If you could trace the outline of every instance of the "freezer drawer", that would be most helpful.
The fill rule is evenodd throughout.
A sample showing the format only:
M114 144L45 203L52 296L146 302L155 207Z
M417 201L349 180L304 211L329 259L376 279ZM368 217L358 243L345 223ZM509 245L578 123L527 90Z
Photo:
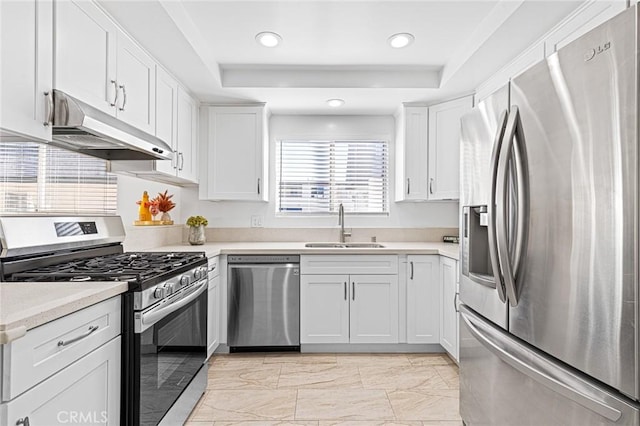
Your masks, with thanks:
M460 337L460 396L461 416L467 425L596 425L638 425L640 421L640 407L634 402L614 392L585 375L532 348L484 319L463 304L460 309L461 318Z
M228 264L228 309L227 338L229 347L268 347L299 346L300 338L300 319L299 315L300 293L299 263L277 264Z

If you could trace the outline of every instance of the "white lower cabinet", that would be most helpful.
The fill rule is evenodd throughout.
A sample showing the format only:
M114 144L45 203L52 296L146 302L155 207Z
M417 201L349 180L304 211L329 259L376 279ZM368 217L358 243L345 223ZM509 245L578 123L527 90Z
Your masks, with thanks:
M314 343L399 343L398 322L398 289L397 256L334 256L301 256L301 299L300 314L301 344ZM331 272L345 272L351 269L354 273L331 274ZM387 271L390 273L365 273Z
M0 347L2 363L2 402L0 406L0 425L30 425L93 424L120 425L121 341L121 327L120 323L121 307L120 297L116 296L30 330L23 336Z
M30 425L90 424L120 425L120 417L121 337L112 340L18 397L0 405L0 425Z
M441 257L439 275L439 283L441 288L442 300L441 298L442 313L440 323L440 344L454 359L458 360L458 346L459 334L458 330L459 322L457 308L457 284L458 268L456 260L446 257Z
M207 304L208 308L207 317L207 358L209 358L219 345L220 341L220 281L218 256L209 260L208 293L208 300Z
M407 343L420 344L440 344L440 305L441 301L440 294L439 273L440 255L408 255L407 260L407 333Z
M397 275L350 275L351 282L350 302L350 343L398 343L398 280Z
M300 283L300 295L301 299L300 314L301 343L349 343L349 291L349 275L302 275Z

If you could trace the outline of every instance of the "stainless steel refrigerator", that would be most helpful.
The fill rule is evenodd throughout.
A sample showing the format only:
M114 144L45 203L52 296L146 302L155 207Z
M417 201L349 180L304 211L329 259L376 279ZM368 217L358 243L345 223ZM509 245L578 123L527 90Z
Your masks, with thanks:
M510 84L486 99L462 119L461 172L461 224L462 234L461 279L460 404L462 417L467 425L529 425L640 424L639 318L639 224L638 79L638 9L635 5L511 80Z

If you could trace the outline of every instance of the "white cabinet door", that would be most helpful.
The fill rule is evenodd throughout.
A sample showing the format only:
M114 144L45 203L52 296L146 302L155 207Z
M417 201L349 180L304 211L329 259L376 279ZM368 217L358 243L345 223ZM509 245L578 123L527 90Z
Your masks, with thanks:
M408 255L407 260L407 339L408 343L440 343L439 333L440 309L439 256L433 255Z
M627 5L625 1L594 1L590 2L585 2L580 11L576 13L548 36L545 39L545 51L547 57L554 53L559 49L626 9Z
M120 385L121 363L121 338L118 336L18 397L0 405L0 424L5 425L30 424L35 425L91 424L103 424L115 426L120 424ZM17 423L21 418L24 423Z
M440 333L440 343L443 347L454 359L458 360L458 315L456 307L457 263L454 259L442 256L440 263L440 282L442 298L441 303L442 309Z
M173 153L173 158L171 161L167 160L156 160L156 169L161 172L174 176L177 172L177 110L178 82L165 71L160 66L156 65L156 92L155 96L156 110L156 118L155 135L171 146Z
M472 109L473 104L472 95L429 107L429 131L428 194L428 200L459 199L460 127L460 118Z
M300 315L301 344L312 343L349 343L349 275L301 275L300 284L300 296L301 300Z
M427 107L403 107L403 112L399 118L400 122L396 124L402 127L397 140L397 170L396 201L406 200L411 201L428 199L427 170L428 158Z
M267 189L265 179L265 156L267 152L264 130L265 116L264 106L256 107L209 107L207 141L202 141L207 145L207 176L205 198L213 200L239 200L262 201L266 200Z
M211 356L219 344L219 331L220 323L219 325L220 311L220 275L213 276L210 272L209 276L208 297L207 328L207 359Z
M16 2L0 2L0 73L2 77L0 81L0 128L18 136L39 140L51 141L50 113L52 108L53 66L53 7L50 1L31 0Z
M197 130L198 108L197 102L179 85L177 93L177 147L178 151L176 163L178 176L189 181L198 183L198 147Z
M117 117L122 120L150 134L155 134L155 61L122 32L117 31L117 83L119 91L117 106Z
M117 94L116 61L117 27L95 4L85 1L66 0L55 2L55 60L54 87L82 100L95 107L112 115L116 114L116 98ZM117 104L122 104L119 98Z
M398 280L397 275L350 275L350 343L398 343Z

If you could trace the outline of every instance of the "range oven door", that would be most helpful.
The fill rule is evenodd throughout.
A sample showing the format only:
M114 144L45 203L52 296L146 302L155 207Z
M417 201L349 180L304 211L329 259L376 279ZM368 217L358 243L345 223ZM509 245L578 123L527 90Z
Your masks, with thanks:
M144 425L156 425L162 420L199 372L206 360L207 314L207 280L202 280L176 294L166 302L156 305L142 312L136 312L134 317L135 331L133 335L131 361L134 365L130 389L134 401L128 423Z

